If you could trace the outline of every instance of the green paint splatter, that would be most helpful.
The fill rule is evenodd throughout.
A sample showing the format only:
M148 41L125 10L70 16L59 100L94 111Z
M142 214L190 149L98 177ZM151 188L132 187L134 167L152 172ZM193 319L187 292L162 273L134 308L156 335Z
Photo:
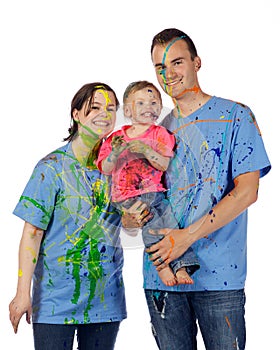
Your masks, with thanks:
M91 303L95 295L97 283L103 276L103 269L100 262L101 258L101 255L98 248L98 244L104 236L103 229L99 222L100 214L104 209L104 205L108 202L108 186L99 180L97 180L93 186L93 190L95 202L95 206L91 208L90 217L80 232L78 237L75 240L72 248L68 250L65 257L60 257L59 262L65 261L68 273L72 275L72 277L75 282L75 286L71 301L72 303L77 305L80 297L81 289L81 269L85 268L88 274L87 276L89 283L89 293L86 307L84 311L84 323L90 322L89 315L89 311L92 307ZM67 324L75 322L74 317L70 320L64 320ZM83 258L86 253L88 256L86 262Z

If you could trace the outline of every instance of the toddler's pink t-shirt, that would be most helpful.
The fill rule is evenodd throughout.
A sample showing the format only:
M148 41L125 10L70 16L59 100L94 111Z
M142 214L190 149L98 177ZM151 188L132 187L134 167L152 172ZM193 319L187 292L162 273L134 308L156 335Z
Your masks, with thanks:
M161 182L163 172L153 167L143 155L130 152L129 150L124 150L119 156L118 160L112 174L106 174L108 175L112 175L112 201L118 202L149 192L158 192L165 191L165 189ZM134 138L127 137L126 130L132 126L130 125L126 125L119 130L111 134L105 142L101 146L96 164L100 171L103 172L102 165L103 159L108 157L112 151L111 141L114 136L123 136L123 140L127 142L134 140L140 140L151 147L157 152L166 157L173 157L173 150L175 143L175 136L162 127L157 125L153 125L143 134Z

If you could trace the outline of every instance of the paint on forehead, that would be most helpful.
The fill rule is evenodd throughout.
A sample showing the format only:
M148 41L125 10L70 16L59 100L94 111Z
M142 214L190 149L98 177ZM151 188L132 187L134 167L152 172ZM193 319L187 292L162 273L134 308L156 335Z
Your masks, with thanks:
M96 89L96 93L99 93L103 95L105 99L106 103L106 107L109 103L112 103L112 101L109 97L109 94L107 90L102 89L98 89L97 91Z
M179 40L180 40L186 37L184 34L183 36L179 37L176 38L169 43L165 49L162 61L162 66L165 63L167 54L170 48L173 44Z

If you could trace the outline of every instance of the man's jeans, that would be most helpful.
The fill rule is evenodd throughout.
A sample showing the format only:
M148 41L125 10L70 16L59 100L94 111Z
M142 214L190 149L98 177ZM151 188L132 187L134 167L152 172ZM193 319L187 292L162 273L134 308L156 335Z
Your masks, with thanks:
M243 289L241 290L217 291L187 292L174 292L145 290L146 298L151 318L152 330L158 346L160 350L197 350L197 320L199 325L204 342L206 350L244 350L246 337L245 324L245 294Z
M77 329L78 350L113 350L119 328L120 322L109 322L107 323L97 323L74 325L43 324L39 323L33 323L34 344L36 350L72 350L75 332Z

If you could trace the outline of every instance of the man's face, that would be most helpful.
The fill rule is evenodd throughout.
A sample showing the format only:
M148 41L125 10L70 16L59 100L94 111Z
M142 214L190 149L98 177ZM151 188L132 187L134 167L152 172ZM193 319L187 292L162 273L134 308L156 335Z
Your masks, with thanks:
M152 55L152 60L155 68L158 81L164 91L173 98L178 100L184 96L187 92L191 91L195 92L198 88L197 76L197 72L200 66L200 60L198 56L192 60L188 47L185 41L181 39L175 40L164 45L156 45L153 50Z

